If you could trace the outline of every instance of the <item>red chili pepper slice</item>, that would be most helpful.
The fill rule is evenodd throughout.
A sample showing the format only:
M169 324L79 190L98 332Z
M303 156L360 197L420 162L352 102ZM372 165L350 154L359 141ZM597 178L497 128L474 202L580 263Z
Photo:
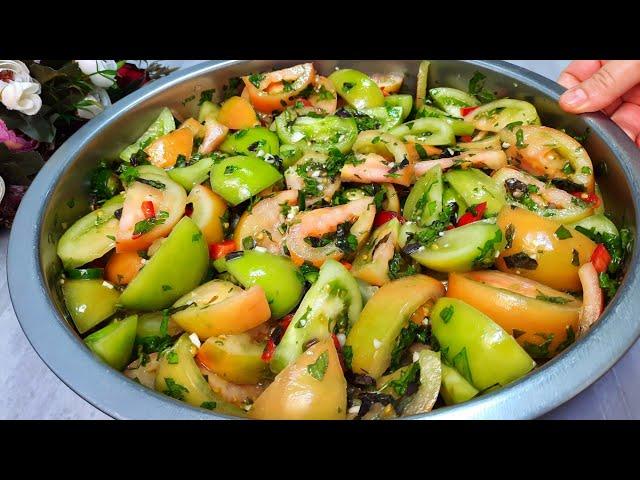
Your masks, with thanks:
M603 244L598 244L595 249L593 253L591 258L591 262L595 268L598 273L602 273L606 271L612 259L611 255Z
M473 138L472 136L468 135L463 135L465 136L461 136L461 140L464 142L472 142Z
M237 250L236 245L234 240L228 240L226 241L209 245L209 249L210 257L216 260L232 252Z
M477 106L474 106L470 107L461 107L460 111L462 116L464 117L478 108L480 108Z
M483 202L475 206L468 208L466 213L459 218L456 226L459 227L481 220L484 216L487 206L487 202Z
M398 213L390 211L382 211L377 213L374 219L373 225L375 229L376 228L386 223L394 218L397 218L401 224L404 224L406 220L403 216Z
M154 218L155 216L155 209L152 201L143 201L141 205L141 208L146 220L147 219Z
M577 192L573 192L572 195L588 203L593 204L593 207L596 208L600 205L601 201L600 197L594 193Z
M276 346L275 342L271 339L269 339L261 356L262 361L266 362L266 363L270 362L272 358L276 348Z

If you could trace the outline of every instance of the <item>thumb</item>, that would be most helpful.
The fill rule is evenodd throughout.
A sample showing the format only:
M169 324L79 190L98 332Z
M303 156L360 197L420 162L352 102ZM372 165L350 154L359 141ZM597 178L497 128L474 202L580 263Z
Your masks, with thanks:
M566 91L560 98L560 105L564 110L574 113L594 112L605 108L633 87L640 82L640 60L615 60L607 63L588 79Z

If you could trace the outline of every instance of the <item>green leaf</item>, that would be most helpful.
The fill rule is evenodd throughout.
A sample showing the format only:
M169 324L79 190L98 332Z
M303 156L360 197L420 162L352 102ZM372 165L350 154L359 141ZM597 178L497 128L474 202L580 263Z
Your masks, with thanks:
M24 152L11 152L4 144L0 144L0 175L7 185L16 185L29 186L33 178L44 165L44 161L40 153L36 151Z
M329 360L328 357L328 351L324 351L317 359L314 363L307 366L307 369L310 375L317 380L320 381L324 378L327 369Z
M8 129L14 130L18 130L32 139L46 143L53 143L56 132L56 128L49 119L45 118L43 110L46 111L44 106L38 114L34 115L25 115L16 111L11 111L0 105L0 120L4 121Z

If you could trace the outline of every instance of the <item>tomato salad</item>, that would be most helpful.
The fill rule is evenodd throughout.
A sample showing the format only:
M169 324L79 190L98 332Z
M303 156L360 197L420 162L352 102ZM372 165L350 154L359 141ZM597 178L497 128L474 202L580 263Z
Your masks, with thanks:
M166 107L143 135L116 158L103 161L91 176L92 211L75 222L60 238L57 251L63 265L62 290L68 313L87 346L105 362L136 382L198 408L259 419L382 419L426 413L435 408L464 402L513 382L567 348L594 325L619 284L631 249L629 229L616 224L606 215L593 164L580 139L542 124L535 107L527 101L496 97L479 71L470 79L468 92L448 87L427 88L428 61L419 65L416 93L406 90L404 72L368 73L340 68L323 77L311 62L234 79L221 92L203 91L196 118L178 118Z

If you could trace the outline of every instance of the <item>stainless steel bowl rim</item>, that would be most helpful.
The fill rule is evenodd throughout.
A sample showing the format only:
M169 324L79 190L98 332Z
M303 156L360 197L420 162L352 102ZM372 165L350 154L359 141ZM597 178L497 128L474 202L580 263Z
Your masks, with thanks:
M96 358L60 317L46 290L40 264L38 242L44 208L56 181L86 139L99 135L102 128L114 119L160 92L169 89L188 79L246 61L209 61L186 69L154 82L131 94L85 125L60 147L38 174L22 201L12 228L8 250L8 281L11 299L20 325L37 354L62 381L85 400L112 417L122 419L223 419L234 418L192 407L142 386L107 366ZM637 247L625 280L617 296L608 307L597 325L564 353L523 378L503 388L460 405L443 408L411 418L420 419L531 419L543 414L578 394L610 369L640 336L640 296L633 294L640 289ZM640 225L640 171L637 148L616 125L599 113L582 116L593 133L615 150L632 193L636 215L636 225ZM503 61L465 61L531 86L555 101L564 90L559 85L537 74Z

